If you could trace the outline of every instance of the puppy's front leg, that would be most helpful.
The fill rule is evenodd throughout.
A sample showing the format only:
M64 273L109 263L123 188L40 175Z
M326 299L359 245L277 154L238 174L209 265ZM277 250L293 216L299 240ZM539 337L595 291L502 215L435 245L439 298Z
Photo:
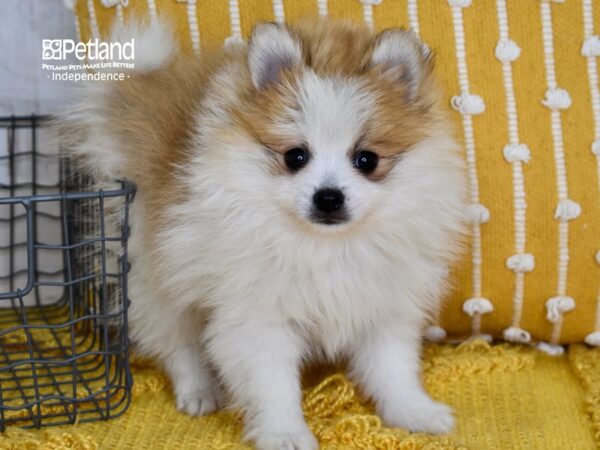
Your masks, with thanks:
M453 425L452 410L444 404L432 400L423 388L420 378L420 351L421 341L417 328L411 325L399 323L376 327L365 334L364 339L359 343L351 360L351 376L376 403L377 412L388 426L407 428L412 431L439 434L451 432Z
M304 421L301 405L301 395L299 371L303 342L286 323L268 313L260 314L248 314L243 317L219 317L218 312L209 325L207 346L213 360L216 364L232 396L234 406L243 409L245 417L245 437L254 442L259 450L313 450L318 448L317 442Z

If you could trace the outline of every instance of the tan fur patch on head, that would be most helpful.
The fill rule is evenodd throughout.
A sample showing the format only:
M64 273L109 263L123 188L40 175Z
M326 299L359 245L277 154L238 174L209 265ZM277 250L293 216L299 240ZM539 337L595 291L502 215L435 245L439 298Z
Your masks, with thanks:
M377 169L370 177L374 179L383 179L403 153L426 138L436 133L436 127L446 128L445 120L436 105L437 99L434 94L419 97L412 102L407 102L404 93L403 87L380 79L374 74L369 85L373 95L376 99L374 111L361 141L361 147L372 151L380 156L381 160Z
M298 81L300 76L298 70L286 70L281 76L280 81L271 85L263 90L254 90L250 92L240 108L232 111L232 113L254 138L270 150L282 154L291 148L296 147L302 143L296 141L284 131L277 128L277 123L288 122L293 120L288 112L299 109L297 96L298 92Z
M303 21L290 28L296 34L301 42L305 61L316 73L323 76L340 74L347 75L360 75L364 73L368 66L375 38L375 34L365 26L348 21L333 21L323 19L315 21Z
M398 68L396 80L390 80L390 74L381 75L386 68L372 65L370 61L377 38L375 33L363 25L342 21L319 20L304 22L290 28L301 43L305 66L321 77L347 78L351 82L360 79L364 81L365 87L374 100L374 107L361 139L356 148L348 149L350 156L360 147L376 153L380 156L380 165L369 177L374 180L383 179L397 161L399 156L433 132L432 127L441 126L441 117L437 107L437 91L432 84L432 63L430 59L424 61L425 69L419 82L420 88L417 96L409 99L408 82L404 80L402 67ZM289 113L299 108L297 98L304 68L291 68L283 71L279 81L263 90L252 90L239 110L233 112L241 123L256 140L274 152L282 154L288 150L302 144L278 128L277 124L292 120ZM274 161L280 163L275 173L286 173L281 157L275 157Z

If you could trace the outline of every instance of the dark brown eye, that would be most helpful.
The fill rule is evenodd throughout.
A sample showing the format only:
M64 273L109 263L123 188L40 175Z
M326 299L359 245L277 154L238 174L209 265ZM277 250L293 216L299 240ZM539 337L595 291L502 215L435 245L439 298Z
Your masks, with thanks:
M377 154L373 152L366 150L361 150L355 154L353 164L356 168L364 174L369 174L375 170L379 162L379 158Z
M309 162L310 156L308 151L302 148L299 147L288 150L284 155L284 160L286 165L290 171L295 172L299 171L302 168Z

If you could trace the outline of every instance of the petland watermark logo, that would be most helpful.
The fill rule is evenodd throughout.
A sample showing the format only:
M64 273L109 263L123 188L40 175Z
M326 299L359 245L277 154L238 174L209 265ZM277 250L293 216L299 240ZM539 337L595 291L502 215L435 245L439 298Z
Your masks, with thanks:
M96 39L85 42L76 42L70 39L42 39L42 69L52 72L47 77L53 80L72 81L120 81L130 77L123 71L134 69L135 51L135 42L133 38L128 42L104 42ZM69 60L78 62L68 63Z

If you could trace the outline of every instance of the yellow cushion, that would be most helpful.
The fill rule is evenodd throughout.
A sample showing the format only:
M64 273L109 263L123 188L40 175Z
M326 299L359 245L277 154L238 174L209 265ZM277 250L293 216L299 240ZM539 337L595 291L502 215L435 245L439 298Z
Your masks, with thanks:
M75 7L82 40L87 41L94 29L105 38L113 20L127 20L132 16L146 18L167 17L176 24L182 47L198 56L223 44L228 37L247 38L254 23L264 20L292 21L321 13L372 23L378 29L396 26L414 27L437 55L437 74L446 94L448 105L454 105L457 128L465 142L465 153L469 162L474 238L467 258L456 270L457 285L439 321L450 336L462 337L483 333L516 341L545 341L553 344L584 341L600 346L600 182L600 101L596 55L600 55L600 39L591 35L600 32L600 5L593 0L572 1L528 0L256 0L128 0L79 0ZM546 351L560 351L559 347L545 346ZM595 140L597 155L591 151ZM459 51L464 42L466 53Z

